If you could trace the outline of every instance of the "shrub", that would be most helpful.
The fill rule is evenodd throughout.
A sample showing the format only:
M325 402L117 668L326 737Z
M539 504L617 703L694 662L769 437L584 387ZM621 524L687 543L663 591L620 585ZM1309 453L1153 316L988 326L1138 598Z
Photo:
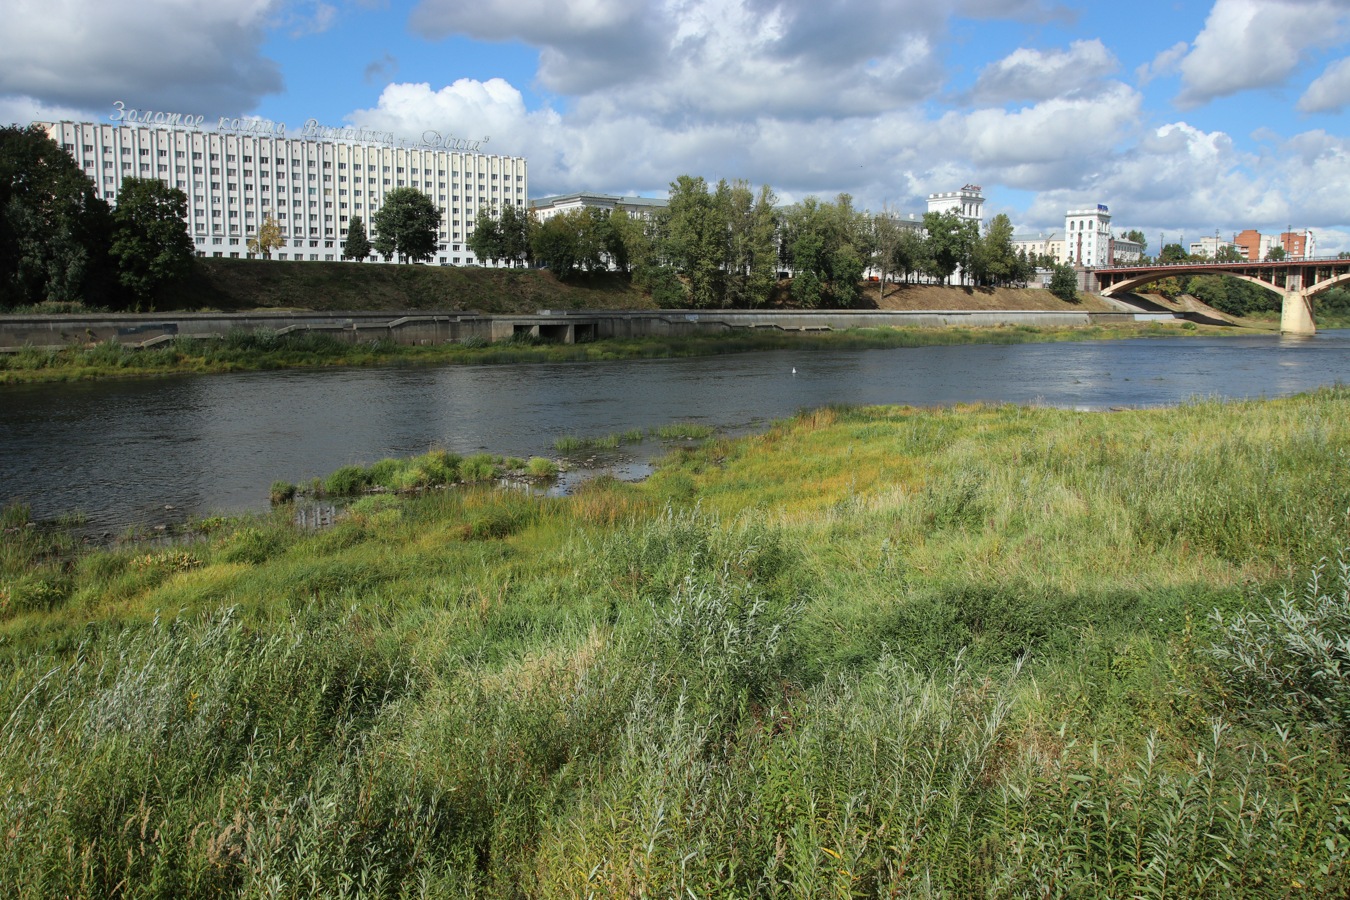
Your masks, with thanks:
M1262 609L1241 613L1228 620L1217 610L1210 615L1221 633L1209 652L1223 664L1235 699L1257 718L1294 719L1305 717L1350 736L1350 551L1342 551L1334 565L1323 559L1312 570L1301 595L1286 590L1278 598L1266 598Z

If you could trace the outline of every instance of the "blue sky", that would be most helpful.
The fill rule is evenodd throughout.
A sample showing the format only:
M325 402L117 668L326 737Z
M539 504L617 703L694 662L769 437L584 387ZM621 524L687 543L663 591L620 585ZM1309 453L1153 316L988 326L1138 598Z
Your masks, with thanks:
M1313 229L1320 253L1350 250L1350 147L1345 128L1350 94L1350 0L1138 0L1132 4L1013 0L334 0L6 0L6 40L0 48L0 122L53 118L106 119L114 99L142 108L220 115L256 115L297 128L311 117L326 125L356 124L414 137L429 129L489 140L489 151L529 158L531 196L582 190L658 195L680 173L768 183L784 202L848 191L860 207L921 213L925 194L976 182L986 189L986 213L1007 212L1021 231L1057 230L1068 206L1109 203L1117 228L1142 228L1151 243L1243 230Z

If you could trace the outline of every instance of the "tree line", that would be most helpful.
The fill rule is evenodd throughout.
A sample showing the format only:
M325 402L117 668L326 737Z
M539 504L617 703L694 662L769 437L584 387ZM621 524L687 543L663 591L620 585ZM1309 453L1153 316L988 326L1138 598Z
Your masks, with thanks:
M630 277L662 306L754 308L768 304L786 278L792 300L803 308L858 306L865 301L867 269L876 272L878 297L894 281L949 283L959 270L962 283L988 287L1025 284L1035 276L1036 261L1012 246L1012 221L1000 213L984 228L951 212L925 213L922 223L901 219L887 209L877 214L855 208L850 194L839 194L832 202L812 196L786 207L778 207L776 194L767 184L755 190L747 180L708 182L701 177L683 175L671 182L667 206L636 217L621 209L580 208L537 220L519 206L480 210L467 246L481 260L546 266L564 281L580 273L616 271Z
M152 306L159 291L189 274L195 249L186 227L186 194L155 179L123 178L115 209L97 195L91 180L39 125L0 127L0 310L27 307L47 302L76 303L112 309L132 309Z

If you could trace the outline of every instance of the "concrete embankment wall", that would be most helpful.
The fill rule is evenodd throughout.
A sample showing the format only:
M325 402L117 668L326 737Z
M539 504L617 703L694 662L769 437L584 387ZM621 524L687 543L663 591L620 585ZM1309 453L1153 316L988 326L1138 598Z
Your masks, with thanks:
M202 339L222 338L231 332L323 333L354 342L385 340L414 345L471 339L498 341L522 332L563 343L610 337L675 336L715 331L765 329L806 332L866 327L979 327L1018 325L1054 327L1172 320L1172 315L1152 313L1095 313L1064 311L937 311L915 312L872 311L787 312L679 310L637 311L543 311L535 315L482 315L471 313L306 313L300 312L121 314L94 316L0 316L0 351L13 351L26 347L86 346L112 340L127 346L152 347L179 337Z

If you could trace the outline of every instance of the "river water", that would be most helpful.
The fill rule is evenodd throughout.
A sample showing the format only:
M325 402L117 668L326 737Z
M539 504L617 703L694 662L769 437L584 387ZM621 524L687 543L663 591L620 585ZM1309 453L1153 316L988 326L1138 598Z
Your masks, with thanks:
M0 387L0 505L28 502L36 519L81 512L92 529L171 523L203 515L265 509L272 481L301 482L348 464L421 453L436 445L463 454L483 451L515 456L554 455L553 442L562 435L590 437L684 421L708 424L730 433L749 431L802 410L829 404L941 405L969 401L1006 402L1086 409L1172 405L1199 397L1245 398L1283 396L1350 380L1350 331L1325 331L1314 337L1171 338L1000 346L984 345L827 353L784 351L696 359L498 366L406 367L271 372L72 384ZM652 441L627 451L635 460L609 462L621 476L639 474L660 445Z

